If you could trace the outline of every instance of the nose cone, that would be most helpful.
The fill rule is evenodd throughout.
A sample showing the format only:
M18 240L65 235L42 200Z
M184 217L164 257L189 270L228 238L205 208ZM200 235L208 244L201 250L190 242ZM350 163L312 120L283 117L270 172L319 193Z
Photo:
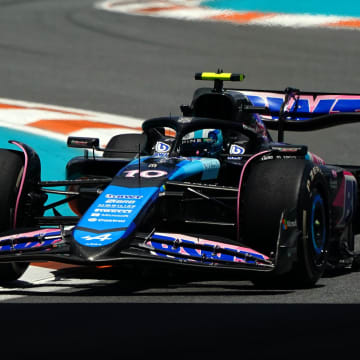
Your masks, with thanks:
M121 186L109 185L90 207L83 216L73 231L73 238L76 243L85 247L100 248L115 243L126 243L126 240L136 228L136 224L141 223L141 218L151 204L156 200L159 189L155 187L133 188L129 188Z
M73 253L82 259L86 262L94 262L102 259L118 257L121 252L121 248L125 246L125 239L123 239L122 244L118 242L112 243L111 244L92 247L82 245L76 242L73 242Z

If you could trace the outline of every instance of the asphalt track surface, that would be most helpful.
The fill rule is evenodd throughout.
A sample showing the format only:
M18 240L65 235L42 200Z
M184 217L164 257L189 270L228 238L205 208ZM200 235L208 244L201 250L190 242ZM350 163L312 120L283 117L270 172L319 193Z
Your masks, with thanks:
M0 97L52 104L145 118L179 113L179 105L190 102L194 88L205 85L193 80L193 73L201 71L215 71L219 68L234 72L244 72L247 76L243 88L278 89L293 86L310 91L360 92L359 47L360 32L347 30L298 29L238 26L222 23L194 22L115 14L93 9L94 0L12 0L0 0ZM290 329L283 334L288 349L297 348L297 355L307 355L306 348L298 345L309 342L313 353L322 353L324 344L329 344L333 354L344 354L352 344L352 337L359 319L360 272L344 273L321 279L315 289L290 291L256 291L249 282L232 280L187 282L166 278L157 281L161 276L131 280L124 278L85 282L72 285L66 281L68 276L83 280L86 276L79 271L72 274L58 273L57 281L31 286L22 282L6 292L1 305L8 330L4 339L13 339L10 335L18 327L11 319L19 310L18 304L23 303L21 319L32 323L42 335L47 334L49 342L42 347L42 353L51 352L53 341L65 342L59 353L65 352L76 344L78 351L105 349L121 338L126 339L129 358L143 355L160 347L168 354L179 343L177 354L220 355L234 341L240 352L256 346L261 339L262 348L257 348L257 354L264 356L275 347L273 330ZM360 152L359 125L345 126L311 133L289 134L286 141L308 144L313 151L332 164L337 162L357 164ZM72 336L63 338L56 332L51 336L54 323L65 329L70 326ZM112 331L110 337L106 335L106 327L119 322L118 333ZM316 332L316 340L308 339L309 327ZM30 346L35 338L22 339L24 346ZM145 319L140 334L135 323ZM45 312L52 315L41 317L42 325L37 323L38 316ZM148 347L137 346L139 335ZM238 344L237 333L242 335L244 343ZM95 320L97 327L86 326ZM213 342L222 339L220 348ZM77 342L76 333L85 340Z

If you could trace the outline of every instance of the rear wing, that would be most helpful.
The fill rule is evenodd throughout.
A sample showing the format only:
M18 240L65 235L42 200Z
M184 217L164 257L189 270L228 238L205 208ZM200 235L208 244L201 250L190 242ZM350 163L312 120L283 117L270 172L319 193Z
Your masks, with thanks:
M226 89L226 90L244 95L248 98L252 105L243 107L242 111L257 113L262 116L262 120L268 129L278 131L278 141L283 141L284 131L309 131L322 129L338 125L351 123L360 122L360 94L344 93L299 92L300 90L288 87L284 91L272 90ZM195 80L214 80L214 87L212 91L220 94L224 92L223 81L244 81L245 74L224 73L220 68L217 73L208 72L196 73Z
M310 131L317 130L339 125L351 123L360 122L360 94L339 93L301 92L296 89L288 88L284 91L250 90L237 90L248 97L253 106L258 107L267 108L267 112L261 117L267 128L271 130L278 130L280 141L283 136L282 132L285 130L292 131Z

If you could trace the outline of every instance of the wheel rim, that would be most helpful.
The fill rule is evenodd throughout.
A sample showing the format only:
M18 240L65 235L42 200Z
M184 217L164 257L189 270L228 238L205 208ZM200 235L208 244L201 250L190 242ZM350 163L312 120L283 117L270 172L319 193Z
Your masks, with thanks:
M320 194L317 194L313 199L311 215L311 219L310 219L312 243L315 254L317 261L322 254L323 254L325 245L326 237L326 219L324 203L322 198Z

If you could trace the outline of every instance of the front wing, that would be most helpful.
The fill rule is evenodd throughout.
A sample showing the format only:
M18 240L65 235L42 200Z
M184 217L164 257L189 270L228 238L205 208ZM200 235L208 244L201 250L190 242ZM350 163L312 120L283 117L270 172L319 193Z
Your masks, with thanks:
M275 252L268 256L248 247L227 240L209 239L183 234L153 232L148 234L144 233L135 233L130 240L127 247L113 252L109 255L101 256L84 257L76 254L74 250L74 240L72 236L72 228L47 228L25 231L0 237L0 262L39 261L54 261L71 264L92 266L121 264L123 262L141 264L163 264L167 266L184 266L207 270L230 270L244 272L270 272L279 274L288 271L296 259L296 249L297 239L301 234L296 227L283 227L284 219L289 217L283 213L279 225L279 234Z

